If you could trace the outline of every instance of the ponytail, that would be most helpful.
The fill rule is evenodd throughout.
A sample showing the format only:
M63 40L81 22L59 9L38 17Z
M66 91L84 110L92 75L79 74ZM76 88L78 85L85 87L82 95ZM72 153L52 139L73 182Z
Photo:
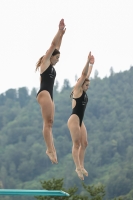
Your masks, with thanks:
M74 97L73 96L73 91L74 91L73 89L70 95L70 98Z
M37 71L41 64L42 60L44 56L42 56L38 61L36 64L36 67L35 71Z
M42 56L38 61L36 64L36 67L35 71L37 71L41 64L42 60L44 56ZM55 49L52 54L52 56L54 56L61 53L60 52L58 49Z

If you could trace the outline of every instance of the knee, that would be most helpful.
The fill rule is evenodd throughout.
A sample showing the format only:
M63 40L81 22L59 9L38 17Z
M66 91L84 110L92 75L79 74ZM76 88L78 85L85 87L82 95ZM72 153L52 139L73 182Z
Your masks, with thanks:
M85 149L88 145L88 141L84 141L81 145L81 147Z
M81 144L80 145L80 140L75 140L73 143L74 148L79 149L79 148Z
M53 124L53 119L51 118L47 118L49 119L46 119L44 123L45 125L45 127L50 128L52 128Z

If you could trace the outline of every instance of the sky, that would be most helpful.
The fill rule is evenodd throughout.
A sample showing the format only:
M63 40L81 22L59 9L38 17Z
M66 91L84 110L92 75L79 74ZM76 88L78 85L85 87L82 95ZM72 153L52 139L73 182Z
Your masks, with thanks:
M52 40L57 32L59 21L63 18L66 25L66 32L62 40L60 61L55 65L56 73L57 71L56 80L58 81L61 89L64 79L68 79L72 87L75 83L75 76L80 77L82 70L85 65L89 51L91 51L95 58L95 62L91 76L93 78L95 70L98 70L100 78L102 78L109 75L109 69L113 66L114 72L118 72L128 70L133 66L133 1L131 0L84 0L0 0L0 94L11 88L17 89L21 87L26 87L30 90L34 87L39 89L39 72L35 72L35 67L36 63L41 56L45 54L46 50L50 47Z

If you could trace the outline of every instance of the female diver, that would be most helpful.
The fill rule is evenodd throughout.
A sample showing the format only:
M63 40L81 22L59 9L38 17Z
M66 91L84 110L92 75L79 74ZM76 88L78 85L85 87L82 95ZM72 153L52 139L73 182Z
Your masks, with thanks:
M40 89L37 94L37 100L41 108L41 110L43 121L43 133L44 139L46 143L46 147L47 147L46 153L50 159L52 163L58 163L57 161L57 157L53 139L52 131L52 127L54 118L54 110L53 91L54 81L56 76L56 72L54 66L59 60L60 54L59 50L61 45L63 35L64 35L66 28L65 30L65 26L64 19L62 19L59 24L59 28L57 33L54 38L49 49L47 50L46 54L41 57L38 61L36 65L36 71L39 67L40 69Z
M84 114L88 100L88 98L86 92L89 86L90 82L89 78L91 73L94 62L94 57L90 52L88 56L86 64L82 72L81 76L78 80L70 96L72 99L72 113L68 120L68 121L67 125L70 132L73 144L72 150L72 154L74 162L76 167L76 171L78 175L81 180L84 180L84 175L87 176L88 176L88 172L85 170L84 166L84 162L85 150L88 144L87 139L87 131L83 121Z

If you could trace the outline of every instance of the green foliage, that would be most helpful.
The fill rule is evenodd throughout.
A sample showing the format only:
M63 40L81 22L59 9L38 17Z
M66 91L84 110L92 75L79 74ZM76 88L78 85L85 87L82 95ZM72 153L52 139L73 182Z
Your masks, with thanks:
M71 113L71 103L70 94L73 88L70 85L68 79L65 79L62 89L59 93L58 88L58 81L55 85L54 90L55 116L53 130L53 134L59 162L58 165L52 165L45 153L45 145L42 134L42 118L39 105L36 100L36 90L34 87L30 94L26 87L15 89L10 89L0 95L0 187L7 188L11 188L40 189L39 180L48 180L54 177L56 179L64 178L64 186L67 190L75 184L78 189L79 194L82 194L85 188L81 187L80 181L75 172L75 167L73 162L71 153L72 143L69 131L67 127L67 121ZM88 92L88 97L89 99L84 118L84 122L88 133L89 145L86 151L85 162L85 167L89 173L89 177L84 179L86 185L101 183L105 185L106 197L108 199L121 196L128 200L132 200L133 176L133 105L133 94L132 90L133 86L133 80L132 76L133 72L133 66L129 70L124 72L116 73L111 69L110 76L102 79L98 78L98 73L96 70L94 79L91 79L91 83Z
M52 178L54 179L46 181L41 181L42 188L46 190L61 190L66 192L71 196L67 197L47 197L49 196L45 197L46 196L42 197L43 196L35 197L35 198L39 200L46 200L44 199L51 200L57 200L55 199L66 200L64 199L69 200L102 200L105 193L104 187L103 185L97 186L88 186L83 183L84 184L82 184L85 190L89 193L89 198L87 194L85 195L83 195L77 194L78 188L75 186L68 189L63 188L63 179L56 179Z
M66 190L63 186L63 182L64 182L63 178L61 179L57 179L53 178L52 180L45 181L41 181L42 188L46 190L58 190L67 192L69 195L69 197L60 197L56 196L52 197L48 196L43 196L35 197L36 199L41 200L46 200L44 199L51 200L57 200L55 199L62 200L103 200L105 195L105 186L101 184L95 185L86 185L83 181L82 185L86 192L87 191L88 192L83 195L81 194L77 194L78 188L75 186L70 188ZM113 200L122 200L122 198L116 198Z
M58 199L62 200L62 199L66 200L64 199L72 199L72 200L75 198L72 198L77 191L78 190L77 187L73 187L68 189L69 190L65 190L63 187L63 179L57 179L53 178L52 180L45 181L41 181L42 188L46 190L61 190L66 192L69 193L70 197L69 198L67 197L57 197L59 196L55 197L57 196L53 197L47 197L49 196L45 197L46 196L42 197L43 196L36 197L36 199L43 200L48 199L46 200L56 199L54 200Z
M101 184L100 184L96 186L93 185L91 186L88 185L88 186L83 183L84 190L85 189L90 195L92 197L91 200L102 200L105 195L105 186L104 186Z

